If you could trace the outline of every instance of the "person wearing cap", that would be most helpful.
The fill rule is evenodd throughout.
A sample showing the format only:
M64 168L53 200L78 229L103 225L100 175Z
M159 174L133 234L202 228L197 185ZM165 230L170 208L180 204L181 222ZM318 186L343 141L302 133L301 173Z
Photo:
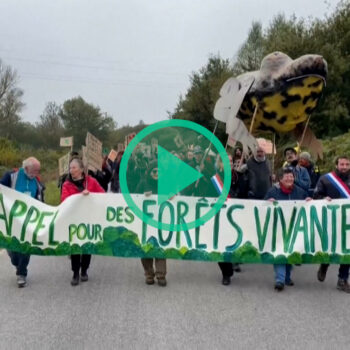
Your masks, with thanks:
M145 283L148 285L152 285L155 283L154 278L156 277L159 286L164 287L167 285L166 276L167 271L166 268L166 259L152 258L142 258L141 262L144 269L145 279ZM136 192L139 193L143 193L147 196L153 195L158 193L158 160L154 160L149 163L146 175L139 185Z
M310 177L307 170L303 167L298 164L298 161L297 152L294 148L290 147L287 147L284 151L284 156L288 167L290 167L293 171L294 176L295 180L295 184L303 189L308 192L310 188Z
M270 188L270 190L265 194L265 199L273 203L273 202L283 200L301 200L305 199L307 201L311 200L306 191L295 184L295 181L293 169L290 167L284 167L286 168L279 169L277 173L278 180L279 182ZM274 264L275 280L275 290L279 292L283 290L285 285L289 286L293 286L294 282L292 281L291 276L292 265L288 264Z
M312 196L317 183L320 177L320 171L318 167L312 162L310 153L306 152L301 152L299 156L299 165L305 168L308 172L310 179L310 185L309 192L310 196Z

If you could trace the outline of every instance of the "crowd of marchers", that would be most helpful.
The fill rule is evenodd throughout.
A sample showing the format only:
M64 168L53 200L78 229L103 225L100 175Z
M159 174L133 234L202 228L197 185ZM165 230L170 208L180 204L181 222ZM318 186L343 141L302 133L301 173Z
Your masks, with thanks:
M231 168L231 184L228 198L233 198L275 201L302 200L306 201L324 199L329 200L341 198L350 198L350 158L346 155L338 155L335 161L334 170L322 176L307 151L299 153L292 146L284 150L285 164L273 174L270 163L263 148L258 147L256 151L247 158L243 156L241 147L237 147L231 152L227 152ZM119 152L115 160L104 158L101 171L87 171L78 153L72 151L68 172L58 180L62 202L69 196L81 194L86 196L91 192L104 192L121 193L119 174L123 152ZM220 193L212 180L214 176L222 182L224 181L224 165L220 155L215 153L209 148L203 149L200 144L182 151L171 151L173 155L203 174L199 180L182 190L179 195L188 196L215 197ZM137 149L129 159L127 170L127 184L129 192L147 195L157 194L158 185L158 170L157 153L145 154ZM44 186L40 181L40 161L33 157L24 160L21 168L7 172L1 179L0 183L39 200L44 201ZM165 259L146 259L141 259L144 271L146 284L150 285L156 282L161 286L166 286L167 263ZM72 287L89 280L88 273L92 255L70 255L71 267L73 274L71 281ZM16 270L18 288L26 286L30 255L12 251L7 252ZM291 277L292 265L286 264L274 264L274 289L281 292L285 286L293 286L294 282ZM241 272L241 265L220 261L219 266L222 273L222 285L229 285L235 272ZM348 282L350 265L344 264L339 266L337 289L350 294L350 286ZM317 279L322 282L326 277L328 265L322 263L317 272Z

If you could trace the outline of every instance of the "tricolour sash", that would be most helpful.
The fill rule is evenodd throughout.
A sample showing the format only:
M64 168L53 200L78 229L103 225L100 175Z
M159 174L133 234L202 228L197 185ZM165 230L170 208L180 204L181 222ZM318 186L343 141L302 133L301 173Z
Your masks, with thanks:
M350 190L349 188L338 175L334 172L329 172L331 173L326 174L327 177L332 184L339 192L342 198L350 198Z

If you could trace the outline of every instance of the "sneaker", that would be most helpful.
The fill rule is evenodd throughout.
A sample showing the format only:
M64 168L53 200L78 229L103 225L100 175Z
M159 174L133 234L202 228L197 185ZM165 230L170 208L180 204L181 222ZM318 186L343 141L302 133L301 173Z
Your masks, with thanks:
M167 284L167 282L165 278L158 278L157 282L158 280L158 285L162 287L165 287Z
M20 275L17 278L17 284L19 288L22 288L26 286L26 276Z
M343 291L347 293L350 293L350 286L347 280L338 279L337 288L338 290Z
M324 265L320 265L320 266L317 273L317 277L320 282L323 282L325 280L328 268L327 264L326 266Z
M82 272L80 278L81 282L84 282L88 281L88 274L86 272Z
M146 284L149 285L153 285L155 282L153 277L147 277L145 281Z
M73 286L77 286L79 283L79 274L75 274L74 272L74 274L71 281L71 285Z
M285 285L290 286L294 286L294 284L293 280L289 279L291 280L286 281L285 284Z
M223 276L222 280L222 284L226 286L230 285L231 281L231 278L228 276Z
M284 287L284 284L280 282L276 282L274 288L277 292L283 291Z

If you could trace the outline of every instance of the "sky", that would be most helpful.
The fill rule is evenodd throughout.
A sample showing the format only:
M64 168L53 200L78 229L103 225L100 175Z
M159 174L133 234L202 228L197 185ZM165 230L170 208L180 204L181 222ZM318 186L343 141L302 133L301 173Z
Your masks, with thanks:
M16 69L19 76L18 86L24 90L23 100L25 107L21 115L24 121L37 122L47 103L51 101L61 104L68 99L79 96L99 107L113 117L119 126L137 124L141 119L146 123L152 123L167 118L167 111L173 111L181 94L185 94L189 86L189 75L206 64L209 56L215 54L233 60L240 46L246 38L252 21L260 21L266 28L276 14L282 13L288 16L320 18L333 11L338 1L308 0L157 0L130 0L126 1L114 0L0 0L0 57L4 63Z

